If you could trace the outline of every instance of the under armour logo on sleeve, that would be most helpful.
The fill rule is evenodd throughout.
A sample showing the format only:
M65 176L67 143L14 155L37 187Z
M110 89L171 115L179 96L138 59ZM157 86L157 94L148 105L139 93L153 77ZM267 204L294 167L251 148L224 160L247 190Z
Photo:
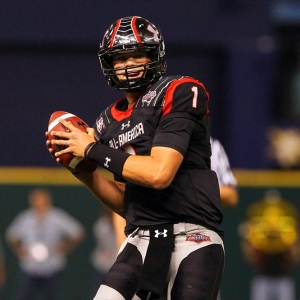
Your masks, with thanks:
M108 164L111 160L111 158L107 157L105 158L106 162L104 164L105 167L108 168L109 168L109 165Z
M155 233L154 237L157 238L161 235L163 235L164 238L167 237L167 231L169 230L165 229L164 228L164 232L160 232L157 230L154 231Z

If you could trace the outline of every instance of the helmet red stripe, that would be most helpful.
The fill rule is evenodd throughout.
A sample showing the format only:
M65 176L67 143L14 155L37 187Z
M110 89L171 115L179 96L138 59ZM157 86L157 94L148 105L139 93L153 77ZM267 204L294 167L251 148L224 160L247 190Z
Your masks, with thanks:
M116 24L114 31L112 34L112 36L110 42L109 47L112 47L114 43L115 37L120 25L121 21L121 19L119 19Z
M135 16L132 20L132 25L131 25L135 36L138 43L142 43L141 37L140 36L136 27L136 23L135 25L137 19Z

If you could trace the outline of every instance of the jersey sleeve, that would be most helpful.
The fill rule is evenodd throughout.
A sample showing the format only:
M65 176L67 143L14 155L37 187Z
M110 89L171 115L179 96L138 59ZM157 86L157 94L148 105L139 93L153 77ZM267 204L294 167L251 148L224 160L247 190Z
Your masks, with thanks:
M206 90L203 84L197 80L190 78L185 77L174 81L167 90L165 96L165 102L163 108L163 116L175 112L183 112L188 113L192 115L198 119L204 118L209 112L207 104L209 100L209 94Z
M156 128L156 133L152 145L153 147L157 146L173 148L179 152L184 156L187 150L189 143L191 135L196 125L196 123L190 115L186 113L173 113L167 115L163 117L157 129Z
M204 86L198 81L192 78L182 78L184 79L177 80L173 82L166 92L165 99L165 103L163 109L163 114L156 131L153 143L153 146L160 146L173 148L178 151L184 156L189 145L191 136L194 131L196 126L198 127L199 139L202 139L208 132L206 125L199 126L209 113L207 103L209 99L209 95Z

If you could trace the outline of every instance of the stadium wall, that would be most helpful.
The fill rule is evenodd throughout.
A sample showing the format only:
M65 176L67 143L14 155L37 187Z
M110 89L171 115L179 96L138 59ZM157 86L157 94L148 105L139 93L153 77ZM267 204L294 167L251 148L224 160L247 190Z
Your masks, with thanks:
M63 299L85 300L89 297L93 270L89 260L89 256L94 246L94 242L92 234L92 225L101 210L101 204L85 187L66 171L60 168L29 168L9 167L0 169L0 233L3 241L5 230L15 215L20 211L27 208L27 194L33 187L46 187L52 192L55 205L64 209L74 216L85 226L87 233L85 240L69 257L69 261L64 280ZM247 300L249 293L249 283L253 273L251 266L244 261L241 253L239 243L238 226L244 219L246 210L249 204L262 198L266 190L273 188L279 189L283 198L289 200L300 210L299 192L300 180L300 171L276 171L258 170L254 171L235 169L234 171L239 183L240 201L236 208L223 208L224 217L223 226L226 233L225 237L226 253L226 266L221 288L222 300ZM7 269L7 284L1 299L6 300L11 300L17 283L16 281L18 268L17 259L4 242L4 247ZM296 280L297 294L297 300L300 295L300 272L299 267L294 269L294 276ZM111 177L110 173L102 171L104 176Z

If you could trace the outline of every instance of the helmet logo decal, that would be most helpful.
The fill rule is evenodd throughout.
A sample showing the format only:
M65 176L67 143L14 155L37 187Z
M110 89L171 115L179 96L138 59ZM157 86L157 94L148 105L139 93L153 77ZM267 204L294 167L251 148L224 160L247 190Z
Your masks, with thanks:
M150 24L148 24L147 29L149 32L153 33L153 39L155 42L159 42L159 40L158 31L153 28Z

